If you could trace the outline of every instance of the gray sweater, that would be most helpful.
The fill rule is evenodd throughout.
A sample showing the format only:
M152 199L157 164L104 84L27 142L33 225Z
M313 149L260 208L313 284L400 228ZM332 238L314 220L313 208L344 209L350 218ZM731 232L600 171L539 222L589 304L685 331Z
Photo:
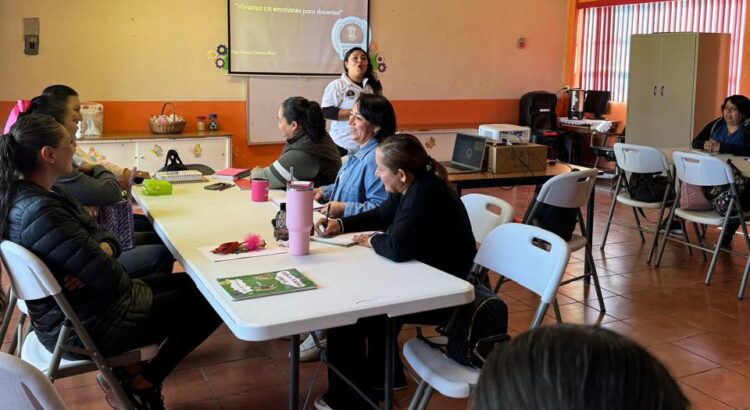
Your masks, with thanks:
M80 203L85 206L98 206L111 205L120 201L123 199L123 193L118 181L114 174L100 165L94 165L91 176L76 170L59 178L55 184L55 186L61 187Z
M336 146L327 133L321 142L313 142L305 132L288 140L279 158L267 167L254 170L251 178L265 178L269 180L269 188L274 189L282 189L286 187L286 181L290 179L290 171L293 166L293 176L295 180L313 181L315 187L326 185L333 182L341 165L341 160Z

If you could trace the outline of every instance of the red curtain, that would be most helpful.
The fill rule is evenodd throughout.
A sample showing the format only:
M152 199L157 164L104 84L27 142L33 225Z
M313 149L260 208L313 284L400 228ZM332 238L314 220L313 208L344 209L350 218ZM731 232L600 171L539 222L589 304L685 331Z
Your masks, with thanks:
M628 67L631 34L646 34L660 32L696 32L731 33L731 43L728 94L737 94L739 87L746 8L746 0L674 0L601 7L583 8L579 10L578 40L575 71L578 75L581 88L586 89L611 91L613 101L625 101L627 93Z

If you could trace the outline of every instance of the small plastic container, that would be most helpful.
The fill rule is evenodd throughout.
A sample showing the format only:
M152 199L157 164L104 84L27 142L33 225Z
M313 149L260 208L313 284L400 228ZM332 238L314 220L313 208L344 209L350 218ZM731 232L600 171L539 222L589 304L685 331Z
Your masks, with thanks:
M196 121L196 126L198 131L205 131L207 128L207 124L206 119L208 119L204 116L197 116Z

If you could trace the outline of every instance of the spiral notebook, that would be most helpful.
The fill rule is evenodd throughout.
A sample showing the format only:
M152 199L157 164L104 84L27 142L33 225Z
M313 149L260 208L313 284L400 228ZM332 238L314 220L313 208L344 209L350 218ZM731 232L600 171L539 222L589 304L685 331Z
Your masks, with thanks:
M202 181L203 174L199 171L195 170L184 170L180 171L163 171L155 173L154 178L170 182L198 182Z

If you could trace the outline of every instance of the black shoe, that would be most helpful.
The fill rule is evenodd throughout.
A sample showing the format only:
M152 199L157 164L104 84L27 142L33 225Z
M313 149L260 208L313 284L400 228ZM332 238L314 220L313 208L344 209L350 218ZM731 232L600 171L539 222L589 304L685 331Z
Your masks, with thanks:
M137 410L163 410L165 409L162 392L162 386L156 386L146 389L135 389L131 387L125 391L130 397L131 401Z

